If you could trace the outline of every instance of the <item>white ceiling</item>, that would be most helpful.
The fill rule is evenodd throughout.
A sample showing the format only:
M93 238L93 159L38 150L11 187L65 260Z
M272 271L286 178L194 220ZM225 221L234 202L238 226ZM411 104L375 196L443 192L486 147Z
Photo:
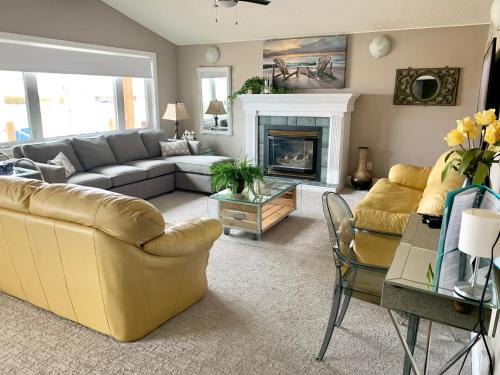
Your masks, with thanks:
M266 39L348 33L464 25L489 23L489 11L491 0L273 0L269 6L240 3L238 7L239 26L235 26L235 8L227 9L219 8L219 22L215 24L214 0L103 0L104 2L146 27L178 45Z

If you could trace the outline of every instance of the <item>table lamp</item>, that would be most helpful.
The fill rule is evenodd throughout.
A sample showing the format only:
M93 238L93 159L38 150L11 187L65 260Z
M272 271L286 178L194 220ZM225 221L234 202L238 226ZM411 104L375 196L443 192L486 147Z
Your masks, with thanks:
M222 101L218 101L214 100L216 101L211 101L207 110L205 113L206 114L214 115L215 117L215 126L217 129L218 125L218 115L222 115L227 113L224 107L224 105Z
M173 139L180 139L179 132L179 125L180 125L179 121L185 120L189 118L187 111L185 107L184 103L180 103L176 102L175 104L168 104L166 111L163 117L163 119L175 121L175 133Z
M477 301L481 301L484 285L477 285L477 276L479 268L480 258L486 258L491 259L491 249L497 238L500 228L500 214L493 211L482 209L468 209L463 211L461 225L458 249L462 252L467 254L476 258L472 284L467 282L461 281L456 284L454 289L457 294L464 298ZM493 257L500 257L500 240L495 247ZM487 290L485 296L484 300L487 301L491 300L491 291Z

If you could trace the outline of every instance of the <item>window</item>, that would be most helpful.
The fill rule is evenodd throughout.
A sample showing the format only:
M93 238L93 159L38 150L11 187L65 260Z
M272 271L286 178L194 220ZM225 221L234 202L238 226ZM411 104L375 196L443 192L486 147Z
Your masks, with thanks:
M96 133L117 130L116 111L113 78L109 77L95 76L37 73L36 78L40 105L41 117L44 138L90 133Z
M127 129L142 128L148 127L148 113L147 90L147 86L144 79L126 77L128 78L123 78L123 91L124 101L125 123Z
M91 134L130 129L147 128L152 125L153 111L152 106L153 84L152 79L131 77L121 78L96 75L63 74L45 73L31 73L0 71L0 143L11 143L86 134Z
M18 72L4 72L0 71L0 142L13 142L26 141L31 139L31 132L29 123L24 81L22 73Z

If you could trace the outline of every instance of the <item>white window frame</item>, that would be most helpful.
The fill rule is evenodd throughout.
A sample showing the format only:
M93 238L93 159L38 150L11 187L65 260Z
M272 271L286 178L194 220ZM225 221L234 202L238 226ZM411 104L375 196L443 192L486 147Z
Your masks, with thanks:
M122 77L113 77L113 83L115 95L115 107L118 130L114 131L68 135L57 137L44 138L37 83L36 80L36 73L22 72L23 76L27 111L28 115L29 128L31 129L32 139L25 141L0 142L0 148L8 148L15 145L52 140L58 140L73 137L81 136L88 137L125 131L133 131L133 129L125 129ZM134 50L97 45L61 40L15 34L0 32L0 39L7 39L16 42L55 45L63 47L91 49L110 53L135 55L149 58L152 64L152 79L145 79L145 85L146 105L148 125L147 129L159 129L160 121L158 97L157 64L156 57L156 53L145 51Z

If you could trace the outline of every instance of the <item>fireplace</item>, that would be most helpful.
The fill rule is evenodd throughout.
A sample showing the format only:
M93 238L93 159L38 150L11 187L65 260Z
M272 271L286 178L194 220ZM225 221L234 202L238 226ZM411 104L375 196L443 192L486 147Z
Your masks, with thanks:
M316 181L320 181L321 177L321 159L322 127L316 127L308 126L304 127L292 126L281 126L267 125L264 130L265 145L264 150L264 175L294 178Z

